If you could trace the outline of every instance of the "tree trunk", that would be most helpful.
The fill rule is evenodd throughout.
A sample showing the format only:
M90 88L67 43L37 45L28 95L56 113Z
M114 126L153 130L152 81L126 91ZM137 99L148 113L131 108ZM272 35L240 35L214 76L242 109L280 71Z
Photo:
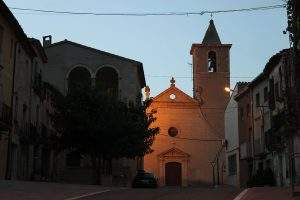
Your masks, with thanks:
M95 184L97 185L101 185L102 183L101 168L101 158L98 157L97 159L95 156L92 156L92 164L94 172L95 180Z

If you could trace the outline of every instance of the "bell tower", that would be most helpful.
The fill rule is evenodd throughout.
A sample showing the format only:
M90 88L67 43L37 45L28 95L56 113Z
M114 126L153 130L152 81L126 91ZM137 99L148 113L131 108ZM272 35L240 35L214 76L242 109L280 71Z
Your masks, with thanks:
M193 60L193 94L194 98L200 102L203 113L204 113L213 126L217 126L220 127L220 131L224 132L224 112L229 99L230 94L223 89L230 86L230 52L231 44L222 44L213 21L214 20L210 20L208 28L201 44L197 43L192 45L190 52L192 56Z

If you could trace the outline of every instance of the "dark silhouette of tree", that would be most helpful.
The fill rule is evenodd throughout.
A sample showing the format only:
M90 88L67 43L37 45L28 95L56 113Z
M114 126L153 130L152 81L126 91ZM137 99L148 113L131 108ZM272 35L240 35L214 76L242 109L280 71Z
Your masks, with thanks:
M78 152L83 156L88 156L90 160L95 173L96 184L101 184L101 177L102 161L125 157L130 158L140 157L152 151L151 146L155 136L159 131L159 127L151 128L150 126L155 119L153 116L154 113L147 113L146 110L150 102L148 101L141 105L133 106L129 106L125 103L119 101L115 98L104 94L96 88L86 88L82 89L76 88L66 96L60 95L57 93L53 96L55 100L53 102L54 111L51 118L54 128L59 132L53 143L58 145L60 150L69 150Z

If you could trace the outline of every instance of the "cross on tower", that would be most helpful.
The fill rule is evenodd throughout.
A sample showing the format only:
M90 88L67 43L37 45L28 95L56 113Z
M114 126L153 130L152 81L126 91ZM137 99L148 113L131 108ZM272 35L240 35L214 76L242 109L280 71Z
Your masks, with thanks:
M176 82L173 76L170 81L171 85L171 87L175 87L175 82Z

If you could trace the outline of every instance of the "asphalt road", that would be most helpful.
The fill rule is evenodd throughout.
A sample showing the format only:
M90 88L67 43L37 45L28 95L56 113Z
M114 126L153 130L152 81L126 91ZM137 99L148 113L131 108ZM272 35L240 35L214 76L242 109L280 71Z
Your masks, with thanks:
M239 191L234 190L233 188L225 187L214 189L208 188L192 187L187 188L169 188L147 189L127 189L113 190L105 192L100 194L96 194L88 197L80 198L80 200L232 200L238 195Z

